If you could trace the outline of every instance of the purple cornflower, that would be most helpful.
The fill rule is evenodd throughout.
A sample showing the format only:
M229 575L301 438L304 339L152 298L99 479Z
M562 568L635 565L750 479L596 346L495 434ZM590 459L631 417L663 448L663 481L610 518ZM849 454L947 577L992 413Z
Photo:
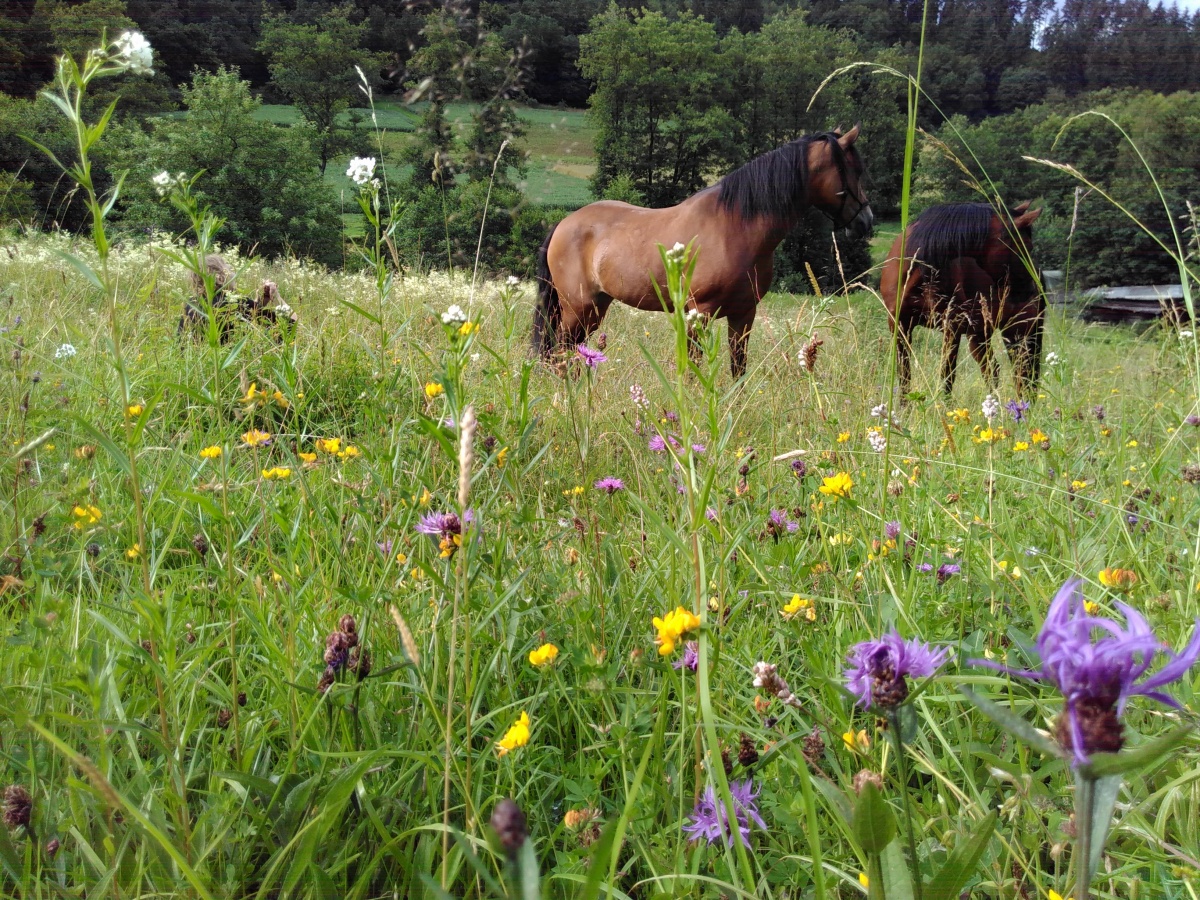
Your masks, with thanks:
M916 567L918 571L927 574L933 572L934 568L932 564L925 562L919 563Z
M949 648L934 648L916 639L905 641L894 628L880 639L861 642L853 646L847 657L848 665L844 673L848 690L856 697L855 704L864 708L874 705L885 709L897 706L907 698L909 691L906 676L921 678L930 677L950 656Z
M668 435L665 439L662 435L655 433L649 440L648 446L651 451L660 452L665 451L667 441L669 441L672 448L678 450L680 446L674 436Z
M577 354L584 364L593 369L597 369L599 364L607 361L607 356L598 350L594 350L581 343L576 348Z
M717 799L712 785L708 785L696 805L688 823L683 829L693 841L704 838L710 845L723 838L727 846L732 846L733 839L728 826L728 815L724 802ZM729 786L734 802L739 834L743 845L749 847L750 822L764 830L768 828L758 812L756 802L758 791L754 790L752 779L748 778L744 782L730 781Z
M622 479L610 476L597 480L594 484L595 489L603 491L610 495L625 489L625 485Z
M706 445L699 443L692 443L691 446L693 453L700 455L706 453Z
M672 411L665 411L665 418L669 421L674 422L678 422L678 414Z
M798 528L798 523L787 518L786 510L781 510L771 509L769 516L770 525L774 526L777 531L785 529L789 532L795 532Z
M673 662L672 666L676 669L686 668L692 672L696 672L698 667L698 643L695 641L688 641L685 646L685 650L683 656L679 659Z
M1013 417L1014 421L1019 423L1025 421L1025 414L1031 405L1026 401L1022 401L1012 400L1005 404L1005 408Z
M941 565L937 570L937 578L939 583L943 583L950 577L961 573L961 564L951 562Z
M885 523L885 531L886 537L890 540L897 540L902 531L901 523L897 520L892 520Z
M1130 696L1142 695L1179 709L1179 703L1158 689L1181 679L1200 657L1200 627L1195 628L1188 644L1179 655L1166 651L1143 616L1124 603L1115 604L1127 620L1125 629L1113 620L1087 615L1080 580L1072 579L1061 587L1051 604L1037 641L1041 669L1016 671L982 659L973 662L1021 677L1049 682L1064 695L1065 705L1056 727L1059 744L1074 754L1075 764L1087 764L1091 752L1118 752L1124 744L1120 718ZM1161 652L1170 659L1164 667L1140 683L1135 683L1151 666L1156 654ZM1103 633L1098 641L1091 640L1094 629Z
M807 473L807 465L805 461L801 459L794 459L791 464L791 468L793 473L796 478L801 479L805 477Z
M461 542L463 531L471 525L474 519L474 511L467 509L461 521L457 514L452 512L431 512L423 516L415 527L417 532L434 538L443 552L443 556L450 556Z

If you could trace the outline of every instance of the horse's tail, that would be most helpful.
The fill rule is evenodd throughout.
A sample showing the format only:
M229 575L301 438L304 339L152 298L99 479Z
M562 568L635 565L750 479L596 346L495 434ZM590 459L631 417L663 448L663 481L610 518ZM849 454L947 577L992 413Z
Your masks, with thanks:
M561 316L560 296L553 283L548 261L548 249L558 224L554 224L550 229L538 251L536 276L538 291L538 298L534 309L531 341L533 352L542 357L547 357L554 350Z

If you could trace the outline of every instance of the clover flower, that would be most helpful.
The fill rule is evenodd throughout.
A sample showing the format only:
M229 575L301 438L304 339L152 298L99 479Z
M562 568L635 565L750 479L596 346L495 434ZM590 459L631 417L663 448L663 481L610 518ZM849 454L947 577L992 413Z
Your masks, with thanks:
M898 539L902 532L902 528L901 523L897 520L892 520L885 523L885 531L886 537L890 540L894 540Z
M885 709L899 706L909 695L907 677L924 678L931 676L949 657L950 651L946 648L934 649L928 644L915 639L905 641L895 629L881 638L857 643L846 657L848 665L844 673L847 688L856 697L855 704L867 709L873 705Z
M153 75L153 53L152 47L145 37L139 31L125 31L114 44L115 53L114 61L136 75Z
M359 186L367 185L373 179L376 162L375 157L353 157L345 174Z
M724 802L717 799L712 784L706 787L695 806L688 823L683 829L692 840L705 839L709 845L723 839L727 846L732 846L733 838L728 825L728 813ZM759 792L753 787L753 779L749 778L742 782L730 781L729 787L734 803L738 835L743 845L749 847L750 823L764 830L768 829L757 809L756 800Z
M998 400L993 394L988 394L982 403L981 410L984 418L990 422L998 416L1000 411L1000 405Z
M644 410L649 410L650 406L649 401L643 389L639 383L631 384L629 389L632 403L637 407Z
M1195 627L1187 645L1179 655L1166 650L1143 616L1127 604L1115 604L1125 618L1125 627L1110 619L1088 615L1079 579L1071 579L1060 588L1050 606L1036 643L1041 667L1033 670L1013 670L985 659L973 662L1020 677L1049 682L1064 696L1065 704L1057 725L1057 738L1062 748L1073 753L1075 764L1086 764L1092 752L1118 752L1124 744L1121 716L1130 697L1142 695L1179 709L1179 703L1159 689L1182 678L1200 657L1200 627ZM1160 652L1169 659L1159 671L1138 683L1138 679L1148 672ZM1100 638L1093 642L1093 632L1099 632Z
M607 356L603 353L597 350L590 348L584 344L580 343L576 348L577 355L585 365L594 370L598 368L599 364L607 361Z
M752 683L755 688L780 699L783 704L799 709L801 706L800 702L791 691L787 682L777 673L777 666L760 660L752 666L751 671L753 678Z
M874 427L867 429L867 439L873 451L877 453L881 453L887 448L887 437L880 428Z
M801 459L796 459L791 462L791 469L794 476L798 479L803 479L807 474L807 465L805 461Z
M78 353L76 349L71 343L63 343L55 350L55 359L58 360L67 359L73 357Z
M623 480L619 478L609 476L598 480L593 485L595 489L603 491L609 495L622 491L625 487Z

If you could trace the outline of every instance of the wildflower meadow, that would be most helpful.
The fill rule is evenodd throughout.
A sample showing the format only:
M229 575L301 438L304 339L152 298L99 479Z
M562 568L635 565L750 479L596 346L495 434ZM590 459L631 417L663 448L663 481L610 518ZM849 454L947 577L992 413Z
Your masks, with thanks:
M1007 369L995 393L966 365L952 399L937 394L940 335L918 338L912 395L896 398L887 318L877 294L854 284L831 296L770 295L759 309L746 377L730 380L722 323L613 307L600 333L545 365L528 352L534 284L466 269L413 276L392 258L386 185L368 157L349 166L367 226L358 271L333 271L299 259L263 260L220 245L220 222L192 192L203 173L163 173L158 192L193 224L187 234L110 243L104 222L111 203L89 183L88 152L105 127L80 113L91 78L147 63L142 45L128 36L79 63L61 60L54 90L79 134L80 159L63 160L93 218L89 234L14 238L0 255L4 475L0 482L0 601L3 605L0 891L12 897L245 897L916 898L1193 897L1200 874L1200 746L1193 731L1200 600L1200 357L1194 335L1164 321L1140 330L1086 325L1051 307L1041 384L1017 398ZM216 293L253 297L272 284L273 318L238 324L223 342ZM682 301L699 247L661 247L670 296ZM203 284L200 325L178 318L196 278ZM220 250L236 278L217 286L205 257Z

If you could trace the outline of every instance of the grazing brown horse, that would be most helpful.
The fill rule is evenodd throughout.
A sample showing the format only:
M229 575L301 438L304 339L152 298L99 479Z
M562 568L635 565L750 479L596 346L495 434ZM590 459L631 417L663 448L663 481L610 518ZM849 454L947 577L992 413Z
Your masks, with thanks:
M561 343L581 343L599 325L614 299L643 310L664 310L654 285L656 281L666 299L665 273L656 245L695 242L699 253L686 306L708 317L728 317L732 373L736 379L745 373L747 339L758 303L773 281L773 252L809 205L820 209L838 226L858 235L868 234L874 220L861 184L863 164L853 145L861 132L859 125L842 135L841 130L804 136L759 157L676 206L662 209L646 209L615 201L597 201L571 214L550 230L538 255L539 301L534 313L533 348L545 358Z
M1042 209L1030 210L1028 201L1000 216L989 204L950 204L928 208L909 226L904 246L905 264L900 265L900 236L895 239L881 275L881 290L893 330L897 329L897 359L902 397L909 391L912 328L918 324L944 333L941 380L945 395L952 395L960 338L967 335L970 349L991 389L996 387L999 370L991 349L991 337L999 329L1014 369L1014 382L1019 396L1036 386L1040 372L1045 299L1026 262L1031 262L1032 226ZM901 300L897 301L898 285L904 284Z

